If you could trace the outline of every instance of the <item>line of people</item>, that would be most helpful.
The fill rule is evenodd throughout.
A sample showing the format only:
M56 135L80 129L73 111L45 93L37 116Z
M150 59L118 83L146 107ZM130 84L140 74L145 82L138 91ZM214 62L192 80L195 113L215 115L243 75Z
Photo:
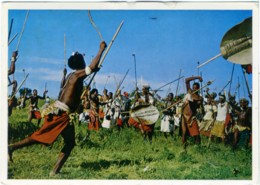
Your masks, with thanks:
M142 123L141 119L135 119L135 117L131 117L130 112L138 107L150 105L157 107L161 112L161 132L170 133L179 127L181 134L183 146L186 148L187 144L187 136L193 137L196 143L200 144L201 140L200 135L207 135L210 139L213 137L219 137L224 141L232 132L233 138L233 148L236 148L239 140L244 137L247 140L252 136L252 112L248 100L244 99L240 100L239 104L229 98L229 102L226 101L225 95L219 95L219 100L215 101L214 93L207 93L207 103L204 102L204 98L200 94L201 88L198 82L193 83L191 88L190 82L196 80L202 81L201 76L186 78L187 93L182 99L181 97L173 98L174 96L171 92L165 100L159 100L150 91L150 86L144 86L141 93L137 88L132 98L126 91L122 95L120 89L114 94L105 90L103 95L99 96L98 89L83 88L84 79L92 73L99 70L98 65L103 52L107 46L105 42L101 42L98 53L89 66L86 66L83 56L77 52L72 55L68 61L68 66L74 71L67 75L66 69L63 70L64 75L62 79L58 100L48 106L41 112L41 117L45 119L42 127L27 138L8 146L9 161L13 161L13 152L18 149L35 144L42 144L51 145L60 134L64 140L64 145L60 153L57 161L50 175L54 175L59 173L75 145L75 127L72 123L71 114L79 114L81 122L87 121L89 130L98 130L102 127L106 129L114 125L120 130L125 127L134 127L141 132L145 141L152 142L156 121L149 124ZM47 92L43 92L45 97ZM249 143L246 141L245 146Z
M160 130L166 138L169 135L174 138L178 135L182 137L182 142L185 149L187 145L187 136L193 137L196 144L201 144L201 136L205 136L209 138L208 147L213 138L219 138L224 143L230 143L234 149L237 147L239 139L244 142L246 148L252 141L252 112L248 99L241 98L238 104L233 97L229 94L228 102L224 94L219 94L219 99L215 100L217 96L216 92L210 93L208 87L203 98L200 94L200 83L194 82L191 89L190 81L198 80L202 82L202 77L194 77L186 78L187 93L184 97L178 96L174 97L174 93L169 93L165 99L156 99L153 93L149 92L150 86L144 86L141 93L137 91L131 98L126 91L122 95L120 89L113 98L113 92L109 92L104 88L103 95L99 95L97 89L88 89L82 98L82 108L79 117L80 122L88 123L89 130L98 130L102 127L108 129L115 126L119 129L126 127L134 127L141 131L145 140L152 142L154 127L156 123L147 125L142 123L130 116L130 111L139 105L154 105L161 111L160 120Z

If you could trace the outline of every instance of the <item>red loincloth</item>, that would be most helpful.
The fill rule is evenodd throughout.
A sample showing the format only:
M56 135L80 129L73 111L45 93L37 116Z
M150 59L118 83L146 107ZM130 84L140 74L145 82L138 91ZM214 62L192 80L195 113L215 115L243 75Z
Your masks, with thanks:
M190 136L196 136L200 134L199 131L199 127L196 119L192 120L192 122L191 126L189 125L187 125L187 126Z
M123 126L123 122L121 118L118 118L117 121L117 125L119 126Z
M51 144L56 140L58 136L69 123L70 119L67 113L65 111L62 115L56 116L58 115L53 115L53 117L51 121L48 121L49 116L48 115L44 117L44 123L42 127L37 131L33 133L30 137L32 139L39 142L46 144Z
M99 109L99 118L102 119L104 118L105 112L101 109Z
M88 126L88 130L97 130L95 131L99 130L100 126L99 120L97 115L96 117L95 114L91 109L89 113L90 119Z
M136 128L140 128L139 123L131 117L130 117L128 121L129 126L132 126Z
M155 124L148 125L146 124L141 123L141 127L144 132L153 132Z
M41 115L40 111L32 111L32 118L37 119L41 119L42 118Z

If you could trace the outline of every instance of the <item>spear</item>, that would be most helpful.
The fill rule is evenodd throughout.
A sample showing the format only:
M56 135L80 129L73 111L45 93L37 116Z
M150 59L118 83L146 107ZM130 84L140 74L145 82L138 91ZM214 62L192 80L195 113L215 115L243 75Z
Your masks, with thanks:
M118 27L111 41L105 51L101 58L99 63L98 68L100 68L107 54L111 47L114 42L114 41L116 38L123 24L123 20ZM92 82L92 81L94 78L97 72L95 72L92 77L88 85L88 88Z
M114 96L116 96L116 94L120 88L123 83L123 82L125 79L129 71L129 69L128 69L123 78L119 83L115 92Z
M137 75L136 62L136 57L134 53L132 55L134 58L134 62L135 76L135 88L137 88Z
M206 87L210 85L215 81L213 79L212 81L208 81L207 84L206 84L199 89L196 90L191 93L191 95L192 95ZM180 100L176 102L168 107L160 111L161 113L173 107L182 101L184 100L182 99L180 99Z
M252 103L252 95L249 88L248 80L246 74L246 72L243 68L241 64L241 66L242 70L245 81L248 93L249 97Z
M64 68L66 68L66 34L64 34Z
M227 83L222 89L219 93L220 95L222 91L224 91L225 88L230 84L231 80L230 79Z
M111 77L108 75L106 81L105 86L104 84L104 89L105 89L109 78Z
M153 91L157 91L166 86L184 77L185 76L182 76L174 80L167 83L160 87Z
M8 41L8 46L12 43L15 38L17 37L18 33L17 33L11 38L13 39L10 39L9 43Z
M15 95L20 89L25 82L29 75L29 73L28 73L22 82L14 93L10 99L14 99L13 98Z
M120 84L116 81L118 80L116 78L114 74L113 78L114 76L114 79L117 89L119 85Z
M180 69L179 78L177 84L177 86L175 96L177 96L178 92L179 84L181 75L182 69Z
M18 40L17 46L16 47L16 51L18 51L21 39L22 36L25 28L26 23L28 18L29 12L29 10L28 10L26 15L24 23L22 29L20 36Z
M231 89L231 85L232 83L234 70L235 64L233 64L231 76L231 80L228 93L230 93Z
M12 32L13 19L11 19L11 24L10 25L8 37L8 42L10 40L11 30Z
M240 98L240 84L239 75L238 77L238 83L237 87L238 91L238 101Z
M100 31L93 20L93 19L91 15L90 10L88 10L88 16L92 25L95 29L97 32L99 36L101 41L103 41L103 39L102 35Z

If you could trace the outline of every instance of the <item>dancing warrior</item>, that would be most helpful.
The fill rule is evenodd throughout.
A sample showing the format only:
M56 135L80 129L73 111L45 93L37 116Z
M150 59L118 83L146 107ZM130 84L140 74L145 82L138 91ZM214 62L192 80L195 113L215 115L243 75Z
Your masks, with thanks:
M68 66L75 71L69 74L66 79L65 83L60 93L58 100L53 104L43 111L42 115L44 116L44 124L39 130L35 132L30 136L19 142L9 145L8 148L9 160L13 162L12 157L13 151L23 147L28 146L35 144L40 143L48 145L52 144L57 138L60 134L64 140L64 145L60 153L57 161L53 169L50 174L51 176L56 174L60 172L60 170L66 161L75 145L75 129L73 124L70 124L70 118L69 114L75 112L79 105L81 100L80 99L83 88L83 82L85 78L93 72L99 70L98 65L101 57L107 45L104 41L100 43L100 47L98 52L96 56L92 61L90 65L86 67L86 65L83 56L77 52L69 58L68 62Z

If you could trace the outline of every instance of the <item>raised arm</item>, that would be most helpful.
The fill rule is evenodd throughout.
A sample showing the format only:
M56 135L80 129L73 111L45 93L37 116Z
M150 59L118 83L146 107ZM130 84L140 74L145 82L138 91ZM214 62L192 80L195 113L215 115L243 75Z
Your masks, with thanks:
M190 81L192 81L198 79L199 79L200 82L202 82L202 77L200 76L193 76L195 77L190 77L185 79L186 87L187 91L191 90Z
M45 90L42 97L38 95L38 98L41 99L45 99L46 97L46 93L47 95L48 90Z
M96 71L99 70L98 65L102 55L104 51L107 46L107 45L104 40L100 43L100 47L98 52L94 59L92 60L91 64L84 69L78 70L74 73L79 77L84 77L85 75L85 77L91 74L91 73Z
M11 65L8 71L8 76L13 74L15 71L15 63L17 59L18 51L14 51L12 55L11 61Z

